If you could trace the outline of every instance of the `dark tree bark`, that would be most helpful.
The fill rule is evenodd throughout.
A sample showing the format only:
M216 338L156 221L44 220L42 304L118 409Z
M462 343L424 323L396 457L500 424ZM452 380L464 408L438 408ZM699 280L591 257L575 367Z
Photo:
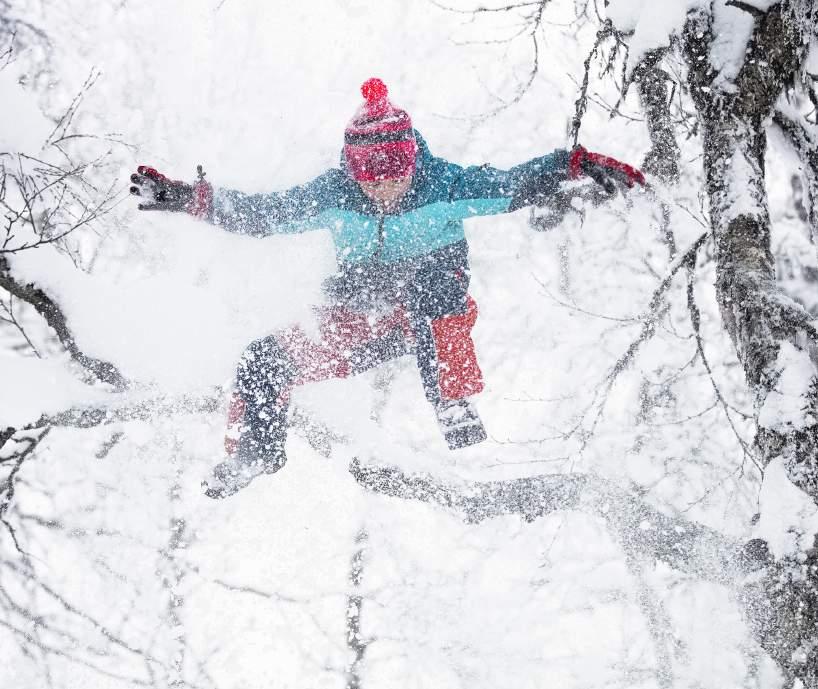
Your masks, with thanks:
M646 121L651 142L651 146L642 164L645 171L658 177L669 184L678 180L680 152L670 114L668 83L671 77L660 66L666 50L655 50L645 56L634 71L633 79L637 86L641 105Z

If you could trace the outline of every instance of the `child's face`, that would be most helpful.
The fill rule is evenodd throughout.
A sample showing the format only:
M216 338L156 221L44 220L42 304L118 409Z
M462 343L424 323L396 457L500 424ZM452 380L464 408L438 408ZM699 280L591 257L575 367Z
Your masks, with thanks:
M359 181L360 188L366 196L377 204L383 209L387 210L396 205L409 189L411 185L413 177L411 175L404 177L374 181Z

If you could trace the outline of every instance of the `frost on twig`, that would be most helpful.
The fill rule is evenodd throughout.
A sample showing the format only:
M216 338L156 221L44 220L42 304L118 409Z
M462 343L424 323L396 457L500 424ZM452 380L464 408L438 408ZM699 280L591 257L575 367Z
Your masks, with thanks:
M0 153L0 206L3 212L3 235L0 241L0 255L18 253L50 244L60 246L65 239L78 230L94 223L110 211L116 201L115 182L104 190L96 190L86 177L86 173L101 163L106 156L80 164L71 163L65 166L23 154Z
M25 461L36 449L39 444L48 433L50 429L46 428L38 433L29 434L18 443L19 447L15 447L12 451L0 454L0 467L10 467L4 480L0 487L0 522L6 529L18 553L26 555L17 537L16 531L7 518L7 513L13 501L15 492L15 481ZM1 450L4 443L0 443Z

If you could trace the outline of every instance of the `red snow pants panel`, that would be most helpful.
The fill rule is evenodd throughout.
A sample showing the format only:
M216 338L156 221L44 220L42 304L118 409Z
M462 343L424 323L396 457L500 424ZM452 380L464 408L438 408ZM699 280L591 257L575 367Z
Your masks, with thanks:
M277 334L276 339L291 358L297 372L292 385L298 385L335 378L345 378L406 353L411 339L411 332L405 311L399 307L392 312L375 317L340 307L326 307L318 310L319 337L313 340L298 326Z
M241 428L245 415L246 407L246 403L243 397L237 392L233 392L228 411L227 428L224 439L224 446L228 455L233 455L236 451L240 437Z
M432 321L431 325L438 366L438 382L442 399L447 400L456 400L481 392L484 386L482 374L477 361L474 345L471 335L471 331L476 321L478 311L476 301L468 295L466 312L462 314L447 315Z

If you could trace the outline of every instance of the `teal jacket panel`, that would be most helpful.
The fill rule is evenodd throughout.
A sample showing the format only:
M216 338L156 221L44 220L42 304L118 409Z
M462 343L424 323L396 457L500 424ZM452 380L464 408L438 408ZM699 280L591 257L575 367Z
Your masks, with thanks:
M562 149L532 160L505 171L485 165L465 168L432 155L420 134L415 132L418 144L418 163L412 186L395 209L384 215L362 192L357 183L346 174L343 160L340 168L327 171L311 182L280 192L250 195L235 191L220 189L215 193L212 221L230 231L258 236L299 232L323 228L329 229L333 236L338 262L342 264L370 260L378 260L388 263L425 255L465 239L463 220L469 217L502 213L521 207L534 190L540 194L557 188L566 175L568 153Z

